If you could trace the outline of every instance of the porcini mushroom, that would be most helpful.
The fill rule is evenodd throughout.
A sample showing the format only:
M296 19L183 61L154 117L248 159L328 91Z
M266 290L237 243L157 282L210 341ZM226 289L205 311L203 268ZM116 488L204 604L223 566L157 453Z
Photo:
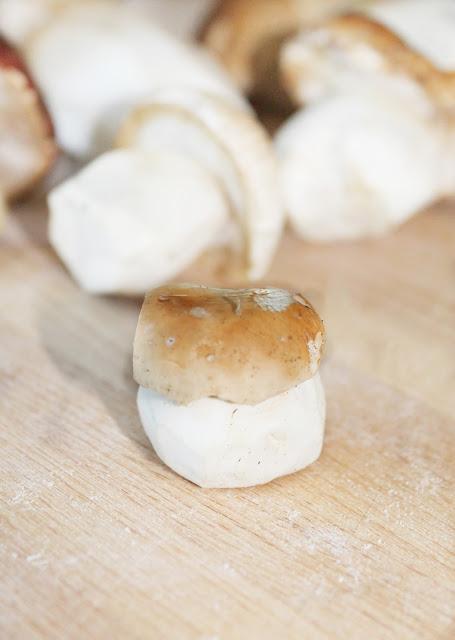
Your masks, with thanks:
M395 2L373 2L366 11L368 15L345 15L327 21L311 30L303 31L282 49L282 67L286 85L297 104L306 107L288 120L276 134L276 146L279 158L283 195L294 229L304 237L326 241L355 238L381 233L399 224L437 199L455 193L454 133L455 93L455 14L446 0L428 2L399 0ZM438 46L430 28L422 30L422 24L441 26L442 43ZM453 64L453 71L438 65L445 55L446 65Z
M134 345L134 376L139 385L138 406L143 426L159 457L177 473L203 487L239 487L261 484L301 469L318 459L322 446L325 416L325 399L318 371L324 339L323 323L311 305L301 295L278 289L216 289L194 285L175 285L156 289L146 296L139 319Z
M31 78L18 52L4 40L0 39L0 187L4 196L8 200L18 197L35 185L38 180L47 172L55 157L56 153L51 122L45 107Z
M279 100L278 94L277 75L280 47L284 40L301 29L342 11L363 4L365 0L222 0L204 30L203 41L220 59L240 88L247 93L257 95L268 101Z
M79 174L56 188L49 197L51 215L49 231L51 242L80 284L88 290L100 293L141 293L174 277L207 248L228 243L234 250L243 249L246 276L252 279L263 277L274 254L281 232L284 214L279 195L277 171L270 143L261 127L252 115L217 98L197 91L176 89L156 92L147 105L133 112L118 134L119 150L101 156Z
M119 125L132 108L144 102L155 89L165 86L194 87L222 96L234 104L246 106L227 76L209 54L196 46L179 41L134 8L103 0L86 3L70 3L62 8L50 22L27 39L24 50L33 73L42 91L53 118L59 143L66 152L77 157L91 157L110 149Z

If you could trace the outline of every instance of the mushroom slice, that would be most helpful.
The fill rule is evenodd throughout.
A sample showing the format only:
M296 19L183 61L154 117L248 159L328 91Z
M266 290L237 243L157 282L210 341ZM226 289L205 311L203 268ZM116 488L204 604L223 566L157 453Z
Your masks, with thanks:
M134 8L100 0L96 2L70 4L62 8L49 23L26 42L25 52L34 76L42 90L55 124L58 142L70 154L81 157L93 156L110 149L118 126L133 107L143 102L158 87L171 85L200 88L224 97L232 103L246 105L225 73L207 53L195 46L179 41Z
M8 199L15 198L29 189L47 172L56 155L56 149L53 139L51 122L47 113L20 57L14 49L4 41L0 39L0 183L4 196Z
M142 293L149 288L174 277L207 247L213 245L227 223L229 215L228 205L214 179L196 161L168 152L144 154L138 150L116 150L103 155L76 175L52 191L49 197L50 214L49 235L51 243L78 283L87 290L96 293Z
M447 160L445 152L445 129L442 123L426 117L408 100L401 100L377 92L369 94L340 95L311 105L288 120L277 133L276 146L280 167L282 190L293 229L301 236L314 241L346 240L380 234L398 225L442 195L445 185Z
M146 151L169 149L192 158L206 168L214 177L229 200L231 209L239 223L245 237L248 276L253 280L262 277L269 266L281 234L283 219L283 208L281 204L278 187L277 171L272 149L266 133L253 116L215 97L193 90L169 89L155 93L147 105L134 111L121 129L117 141L120 146L130 146Z

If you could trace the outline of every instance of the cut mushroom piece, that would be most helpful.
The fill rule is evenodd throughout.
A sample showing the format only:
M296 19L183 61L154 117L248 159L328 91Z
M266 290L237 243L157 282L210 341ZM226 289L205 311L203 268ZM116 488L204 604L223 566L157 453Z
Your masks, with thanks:
M206 27L203 37L204 42L220 59L242 90L248 93L259 94L267 100L277 99L277 95L270 95L271 89L277 92L277 86L271 88L271 80L276 82L280 47L284 40L304 26L308 26L344 10L364 5L365 0L223 0Z
M380 234L398 225L442 195L449 182L447 178L446 133L442 123L424 115L406 100L390 99L377 92L369 95L342 95L312 105L289 120L276 135L276 146L280 165L282 189L292 226L298 234L310 240L325 241L345 240Z
M206 248L215 244L229 222L228 204L215 181L207 171L193 160L167 152L144 154L137 150L117 150L103 155L75 176L52 191L49 197L50 214L49 235L51 243L78 283L89 292L135 294L173 278Z
M51 121L20 57L14 49L0 38L0 184L5 198L11 199L21 195L32 187L49 169L56 155L56 149L53 138Z
M48 24L27 41L25 51L34 76L42 90L52 115L60 145L70 154L81 157L93 156L112 147L113 139L120 123L132 108L147 99L151 92L162 86L196 87L222 96L231 103L247 107L227 76L210 56L201 49L176 39L131 7L100 1L66 6Z
M168 89L155 93L147 106L142 107L133 112L122 128L118 137L118 145L137 148L143 151L153 151L168 149L192 158L206 168L213 175L228 198L232 212L239 223L245 238L248 277L254 279L262 277L269 267L280 237L283 223L283 210L278 187L277 169L271 145L265 132L253 116L215 97L193 90Z
M193 285L178 285L156 289L146 296L138 323L134 346L134 376L139 385L138 408L145 431L161 459L180 475L203 487L241 487L264 483L306 467L318 458L322 447L325 417L325 398L318 371L324 340L323 323L311 305L301 295L278 289L249 289L245 290L215 289Z

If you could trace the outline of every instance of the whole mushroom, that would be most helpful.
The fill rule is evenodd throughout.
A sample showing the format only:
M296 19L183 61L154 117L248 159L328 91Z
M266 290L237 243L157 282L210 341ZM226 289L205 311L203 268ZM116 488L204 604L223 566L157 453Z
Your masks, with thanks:
M282 49L282 68L285 82L291 95L303 109L288 120L276 134L276 145L279 161L283 195L292 225L299 234L310 239L325 241L356 238L382 233L398 225L436 200L455 193L455 12L451 1L398 0L394 2L375 2L368 6L367 15L345 15L327 21L311 30L303 31Z
M150 292L146 297L140 315L134 343L134 376L139 385L138 406L143 426L159 457L177 473L203 487L242 487L265 483L304 468L318 458L322 447L325 417L325 398L318 372L324 340L323 323L309 302L299 295L285 290L269 288L239 290L210 288L190 284L164 287Z

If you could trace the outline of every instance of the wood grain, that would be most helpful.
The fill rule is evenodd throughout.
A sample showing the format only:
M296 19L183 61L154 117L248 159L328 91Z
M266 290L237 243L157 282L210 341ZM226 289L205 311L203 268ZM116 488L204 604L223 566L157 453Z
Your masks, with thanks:
M303 289L324 316L330 341L322 372L328 397L327 435L322 458L308 470L261 487L243 490L202 490L175 475L158 461L140 426L135 406L135 386L131 377L131 344L140 303L136 301L92 297L78 290L45 242L45 213L36 204L17 210L0 242L0 637L7 639L249 639L450 639L455 637L455 213L448 205L421 215L387 238L350 245L317 248L287 235L267 282ZM184 278L214 281L203 261Z

